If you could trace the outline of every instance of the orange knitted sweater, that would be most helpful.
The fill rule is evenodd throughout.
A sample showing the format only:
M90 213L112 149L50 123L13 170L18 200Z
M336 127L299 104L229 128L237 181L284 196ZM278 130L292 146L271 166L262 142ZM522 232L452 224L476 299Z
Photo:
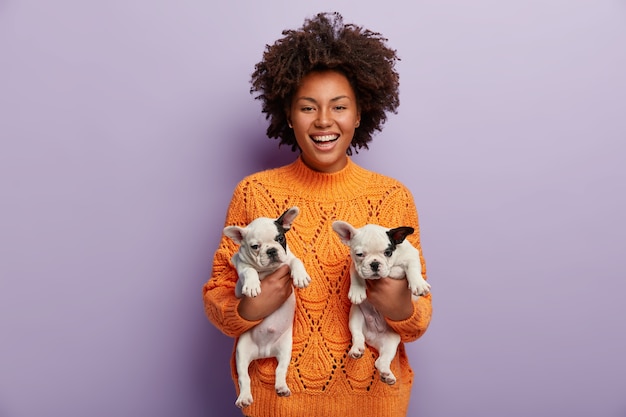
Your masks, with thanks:
M298 158L293 164L247 176L236 186L226 217L225 225L246 225L258 216L275 218L292 206L299 206L300 212L287 236L288 245L293 253L302 260L312 280L308 288L297 290L292 355L287 381L292 393L290 397L277 397L274 388L275 358L256 360L250 365L251 387L255 402L243 411L245 415L257 417L397 417L406 415L408 407L413 374L402 342L392 365L392 371L397 377L397 383L390 386L381 381L373 364L378 354L369 347L361 359L353 359L347 356L351 341L348 320L350 302L347 295L349 286L349 251L331 228L333 220L345 220L358 227L368 223L376 223L388 227L405 225L414 227L416 232L408 238L415 247L420 247L417 214L410 191L396 180L364 169L349 159L347 166L337 173L326 174L311 170ZM206 314L212 323L225 334L235 338L259 323L245 320L237 314L238 301L234 292L237 274L229 260L238 247L229 239L223 237L214 257L212 276L202 289ZM414 341L426 331L432 315L431 295L414 300L414 314L404 321L387 321L404 342ZM233 353L231 365L233 379L238 390Z

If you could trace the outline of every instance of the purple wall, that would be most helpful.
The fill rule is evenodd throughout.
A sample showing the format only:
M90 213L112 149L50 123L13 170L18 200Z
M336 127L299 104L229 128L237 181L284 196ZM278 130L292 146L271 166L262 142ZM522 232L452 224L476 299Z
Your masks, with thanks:
M228 365L232 342L213 328L204 317L200 290L209 275L227 204L236 182L250 172L287 162L292 156L264 137L265 122L249 92L249 76L266 43L273 42L284 28L299 27L304 17L323 10L340 10L346 19L384 33L401 55L401 106L369 150L354 158L363 166L399 178L414 192L421 219L423 243L434 294L435 317L427 335L408 347L417 376L410 415L427 417L626 416L626 304L623 299L626 291L626 191L626 3L617 0L489 1L387 2L384 14L378 1L321 1L312 6L274 1L223 2L115 0L107 2L0 0L0 417L238 416Z

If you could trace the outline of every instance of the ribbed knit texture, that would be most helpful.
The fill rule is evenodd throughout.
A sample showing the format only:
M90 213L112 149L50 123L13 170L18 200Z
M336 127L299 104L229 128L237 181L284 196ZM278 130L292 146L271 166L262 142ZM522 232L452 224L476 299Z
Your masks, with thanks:
M254 403L243 411L247 417L399 417L407 414L413 375L402 342L391 368L397 379L396 384L390 386L382 382L374 366L377 352L369 347L363 357L357 360L346 356L352 342L347 320L351 304L347 296L349 287L349 250L330 227L334 220L345 220L359 228L367 223L376 223L386 227L413 226L417 231L407 239L420 249L418 219L411 193L399 181L363 169L349 159L346 167L337 173L327 174L311 170L299 159L287 166L254 174L242 180L235 189L227 214L225 225L246 225L255 218L261 216L276 218L291 206L299 206L300 212L287 236L288 245L293 253L302 260L312 280L307 289L297 290L292 357L287 380L293 395L284 398L278 397L274 390L275 358L253 361L250 367ZM229 238L223 238L215 255L212 276L203 289L206 314L213 324L228 336L237 337L257 324L241 318L237 312L238 300L233 293L238 275L230 263L231 256L238 248ZM432 315L431 295L414 301L414 316L400 322L388 321L391 327L400 334L403 342L414 341L426 331ZM238 389L233 355L231 366L236 389Z

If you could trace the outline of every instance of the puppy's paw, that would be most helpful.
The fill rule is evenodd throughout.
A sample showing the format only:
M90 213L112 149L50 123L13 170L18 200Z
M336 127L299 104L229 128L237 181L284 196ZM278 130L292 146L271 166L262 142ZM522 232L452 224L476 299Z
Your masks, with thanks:
M396 383L396 379L394 374L390 371L386 372L380 372L381 381L389 385L392 385Z
M355 345L349 350L348 354L351 358L356 359L360 359L363 355L365 350L364 346L357 346Z
M411 291L414 296L424 296L430 293L431 285L422 279L413 286L410 286Z
M305 275L294 275L292 278L295 286L299 288L305 288L310 284L311 280L311 279L308 275L304 274Z
M239 408L243 408L247 407L251 405L253 401L252 395L249 393L241 393L237 399L235 403L235 405Z
M366 299L366 295L367 295L365 290L358 290L350 289L348 296L350 300L353 304L360 304Z
M253 298L257 296L261 293L261 288L260 281L257 282L249 283L244 284L242 288L242 292L245 296Z
M291 395L291 393L290 389L286 386L282 386L280 387L276 387L276 392L279 397L287 397Z

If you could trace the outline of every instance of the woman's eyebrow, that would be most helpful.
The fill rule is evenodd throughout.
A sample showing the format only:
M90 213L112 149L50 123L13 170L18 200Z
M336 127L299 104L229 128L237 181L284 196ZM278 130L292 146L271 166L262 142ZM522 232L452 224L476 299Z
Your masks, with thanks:
M317 104L317 100L311 97L305 96L301 96L303 97L298 97L297 100L302 100L312 102L316 104ZM332 102L334 102L343 99L350 99L350 97L346 95L340 95L329 100Z

